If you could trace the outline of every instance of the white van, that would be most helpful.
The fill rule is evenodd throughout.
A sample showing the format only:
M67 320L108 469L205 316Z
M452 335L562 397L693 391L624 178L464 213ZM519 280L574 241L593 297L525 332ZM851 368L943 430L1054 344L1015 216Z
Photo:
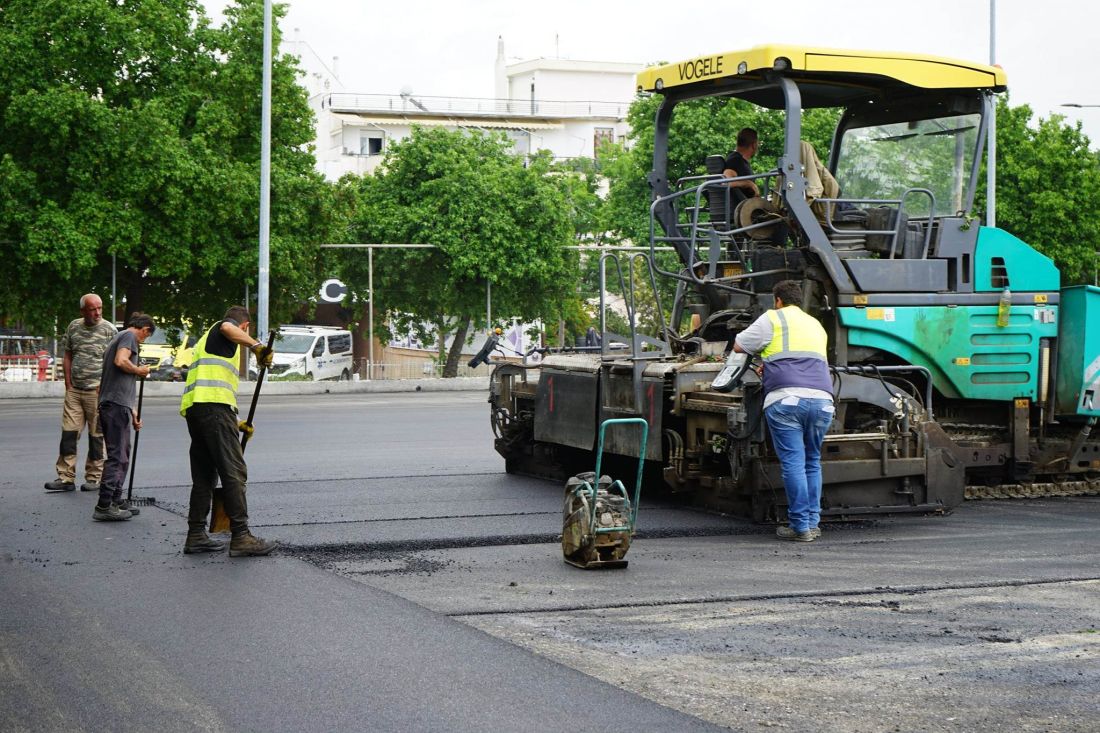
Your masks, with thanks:
M296 375L312 380L334 379L344 381L349 380L354 370L353 359L352 335L349 331L333 327L311 326L285 326L279 329L274 346L273 362L267 373L271 379L278 379Z

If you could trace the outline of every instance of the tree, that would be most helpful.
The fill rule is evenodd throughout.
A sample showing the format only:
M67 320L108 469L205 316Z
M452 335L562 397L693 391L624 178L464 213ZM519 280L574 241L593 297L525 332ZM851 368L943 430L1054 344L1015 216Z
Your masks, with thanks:
M571 217L577 212L579 195L567 177L552 173L549 156L537 156L524 163L504 136L414 127L411 137L389 146L380 172L356 182L361 200L352 226L353 236L364 242L434 244L436 249L385 250L375 256L376 315L382 303L403 328L433 323L442 337L454 335L443 376L455 376L469 329L486 307L486 283L491 284L493 314L527 320L556 318L574 295L576 260L563 246L571 243L574 233ZM363 257L349 256L343 260L344 277L361 290L367 281Z
M0 275L9 285L0 295L0 311L43 329L71 316L80 292L109 292L112 254L117 257L119 286L130 310L148 310L167 320L218 316L228 302L239 301L256 268L262 9L262 0L241 0L227 9L225 26L212 28L197 0L129 0L123 4L78 0L62 4L14 0L0 10L0 49L6 61L0 71L0 235L5 256L0 258ZM312 118L293 58L277 55L274 64L272 122L272 303L275 313L289 313L317 281L315 249L307 243L326 238L332 225L331 196L322 178L312 170ZM277 5L276 19L286 11Z
M1010 232L1051 258L1062 272L1063 284L1080 283L1094 278L1100 238L1100 154L1090 149L1090 142L1079 122L1070 126L1060 114L1034 121L1032 109L1027 105L1011 106L1006 98L1000 98L997 111L996 225ZM976 212L984 212L986 205L986 177L983 164L975 206Z

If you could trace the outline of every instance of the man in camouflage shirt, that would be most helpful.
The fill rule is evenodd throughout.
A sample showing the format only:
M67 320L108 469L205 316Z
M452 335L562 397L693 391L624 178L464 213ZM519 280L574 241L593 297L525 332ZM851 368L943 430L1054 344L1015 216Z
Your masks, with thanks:
M89 444L84 473L83 491L99 491L105 457L103 437L97 419L98 390L102 374L104 353L109 343L117 333L117 329L110 321L102 319L102 298L90 293L80 298L80 307L83 317L70 322L61 342L64 359L65 396L62 418L62 432L59 457L56 464L57 480L45 484L46 491L74 491L78 441L84 426L88 428Z

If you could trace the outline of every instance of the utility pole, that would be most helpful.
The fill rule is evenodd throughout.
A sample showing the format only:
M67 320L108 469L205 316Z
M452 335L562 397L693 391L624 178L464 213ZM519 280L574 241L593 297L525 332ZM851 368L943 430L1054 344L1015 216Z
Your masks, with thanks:
M264 0L263 29L263 50L261 144L259 230L258 293L257 312L257 336L262 341L266 338L269 328L269 284L270 250L269 230L270 226L270 164L272 53L272 15L271 0Z
M987 139L987 201L986 226L992 227L996 226L996 109L997 101L996 96L991 94L990 97L991 101L989 127ZM995 65L996 5L996 0L990 0L990 35L989 46L990 66Z

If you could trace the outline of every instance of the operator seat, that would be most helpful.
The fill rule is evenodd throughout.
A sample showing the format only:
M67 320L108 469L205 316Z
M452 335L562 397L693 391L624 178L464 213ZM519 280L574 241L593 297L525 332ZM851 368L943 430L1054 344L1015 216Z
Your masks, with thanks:
M719 185L707 187L708 208L711 222L716 230L723 231L730 229L731 217L738 204L748 198L741 188L737 188ZM705 160L706 174L711 175L721 175L725 168L725 158L720 155L708 155Z

